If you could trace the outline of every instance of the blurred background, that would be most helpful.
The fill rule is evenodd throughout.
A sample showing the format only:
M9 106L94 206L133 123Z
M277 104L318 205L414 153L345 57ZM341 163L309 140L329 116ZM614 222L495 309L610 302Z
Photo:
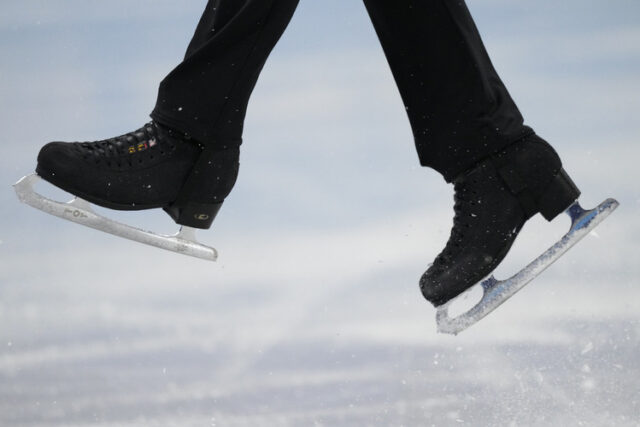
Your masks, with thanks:
M638 158L640 154L640 4L635 0L472 0L468 2L495 65L529 124L554 145L583 194L581 204L591 208L609 196L622 202L613 216L507 304L457 337L436 334L435 309L420 296L418 278L446 243L453 218L453 190L435 172L419 167L405 111L362 3L354 0L302 0L291 24L265 67L248 110L239 181L210 231L198 233L202 242L217 247L221 258L214 264L140 245L67 222L20 204L10 185L34 170L39 147L51 140L96 140L124 133L142 126L155 103L157 83L180 61L206 0L175 2L167 0L1 0L0 27L0 426L81 426L514 425L597 425L636 426L640 424L640 259L638 255L640 200ZM497 275L501 279L523 266L567 232L569 220L563 216L550 224L538 218L529 222ZM159 232L174 232L177 226L162 212L122 213L101 211L110 217ZM42 185L39 190L63 200L71 197Z

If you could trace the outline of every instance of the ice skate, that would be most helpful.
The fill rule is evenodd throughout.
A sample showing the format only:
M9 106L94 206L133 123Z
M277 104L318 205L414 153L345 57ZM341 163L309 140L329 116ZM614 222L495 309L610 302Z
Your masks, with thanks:
M560 160L555 151L544 141L534 135L483 161L455 180L454 224L448 241L444 249L421 278L420 285L423 295L438 308L437 319L439 332L456 334L481 319L514 294L564 253L618 206L615 200L609 199L592 211L584 211L577 202L580 192L571 179L562 168ZM498 281L492 277L481 283L484 294L483 298L475 307L454 319L448 317L448 309L453 299L485 278L502 262L526 221L539 212L549 221L565 211L571 216L573 223L569 232L558 242L529 265L508 280Z
M152 121L136 131L117 137L101 141L76 143L54 142L45 145L39 153L36 174L25 177L14 186L20 200L40 210L83 225L132 240L204 259L215 260L217 256L216 250L195 241L195 229L208 229L233 186L237 177L239 151L237 147L208 148L180 133ZM163 208L182 228L175 236L160 235L113 221L97 214L90 208L90 203L115 210L138 210ZM68 203L50 200L34 191L34 184L41 178L77 197Z

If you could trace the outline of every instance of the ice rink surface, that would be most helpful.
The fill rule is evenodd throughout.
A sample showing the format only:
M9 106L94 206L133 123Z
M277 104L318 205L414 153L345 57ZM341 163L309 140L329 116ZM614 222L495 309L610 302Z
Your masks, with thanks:
M420 295L417 280L447 240L452 218L452 190L434 172L418 167L404 108L360 2L304 1L264 70L249 109L238 182L211 230L198 235L221 253L215 264L138 245L63 221L19 204L9 185L33 170L39 146L50 139L77 140L109 137L139 127L154 104L157 82L175 65L187 43L204 2L195 1L186 6L163 0L128 2L13 0L4 3L0 26L1 73L0 244L0 426L10 426L636 426L640 425L640 259L638 255L640 201L639 180L640 7L633 1L468 1L494 62L528 122L559 151L566 168L583 191L582 204L590 208L611 195L621 202L620 208L560 261L493 314L456 337L435 334L435 311ZM537 217L527 225L497 276L506 277L553 243L569 228L568 217L549 224ZM175 231L170 219L160 212L121 214L101 210L112 217L160 232ZM63 193L42 187L44 192L62 199Z

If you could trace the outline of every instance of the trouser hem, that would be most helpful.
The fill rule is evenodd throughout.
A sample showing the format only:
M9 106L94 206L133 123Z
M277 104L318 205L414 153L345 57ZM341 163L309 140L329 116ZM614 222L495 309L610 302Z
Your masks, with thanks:
M195 140L204 145L210 148L219 149L224 149L232 147L239 147L242 142L242 136L235 134L227 134L196 127L161 111L156 107L149 116L154 120L163 125L188 135Z
M523 126L522 132L517 135L508 138L504 138L493 142L490 149L485 152L476 154L467 158L462 158L453 156L448 153L436 153L430 150L420 150L419 147L424 146L433 146L433 143L428 144L423 142L419 139L415 139L415 143L418 148L418 157L421 166L432 168L441 174L447 183L451 183L459 176L474 167L479 163L491 156L503 150L509 146L535 134L534 130L527 126Z

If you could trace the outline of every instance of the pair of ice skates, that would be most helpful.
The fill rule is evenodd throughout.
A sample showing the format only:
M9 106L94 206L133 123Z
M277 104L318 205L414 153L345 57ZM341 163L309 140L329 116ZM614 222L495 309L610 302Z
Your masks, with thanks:
M611 213L619 204L610 198L591 211L582 209L577 201L579 191L565 172L555 151L542 139L532 135L483 160L455 180L455 216L450 238L445 248L421 278L420 287L425 297L437 307L437 322L439 332L456 334L481 319L509 298L555 261ZM210 260L217 259L216 249L197 243L194 230L209 228L237 178L239 150L237 146L208 148L184 135L152 122L138 130L118 137L100 141L77 143L52 142L43 147L39 155L36 173L23 178L14 185L19 199L33 207L68 220L125 238L180 253ZM571 217L572 226L566 235L522 270L507 280L499 281L492 276L482 282L503 260L524 223L539 211L549 221L564 211ZM113 209L132 210L163 208L182 228L173 236L159 235L110 220L93 212L90 203ZM479 282L484 292L481 301L464 314L451 319L447 311L458 296ZM34 185L41 178L77 197L65 204L48 199L34 191Z

